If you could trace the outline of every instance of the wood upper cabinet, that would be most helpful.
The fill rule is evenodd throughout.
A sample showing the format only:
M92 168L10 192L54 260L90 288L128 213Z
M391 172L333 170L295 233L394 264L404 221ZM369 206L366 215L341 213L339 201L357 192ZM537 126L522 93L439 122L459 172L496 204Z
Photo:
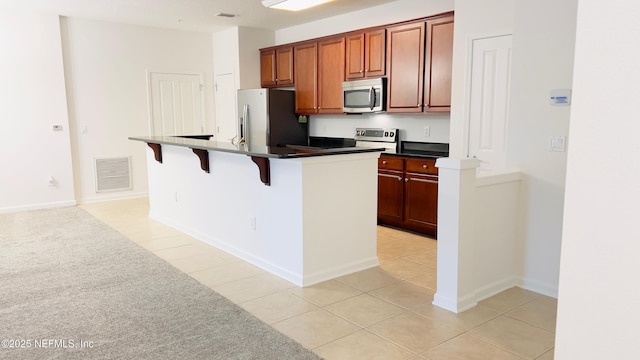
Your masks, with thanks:
M348 35L346 38L346 79L360 79L370 77L379 77L384 75L386 71L385 60L386 29L379 29L370 31Z
M387 73L388 79L387 112L422 112L424 71L424 58L425 22L419 22L387 28Z
M316 112L317 106L317 42L310 42L294 46L294 64L295 90L295 111L299 114L312 114Z
M345 36L322 41L318 43L318 113L343 113L343 104L342 83L345 79Z
M332 113L343 113L342 106L342 83L345 78L345 38L342 36L317 42L312 42L300 44L294 47L294 69L296 97L296 113L301 114Z
M265 87L288 86L293 85L294 81L293 58L293 46L284 46L273 49L261 50L260 53L261 77L261 86Z
M454 20L453 16L442 18L426 22L426 58L424 88L424 101L425 111L450 111L451 99L451 84L452 68L453 46Z
M454 21L453 12L385 27L373 28L298 43L260 49L261 83L262 87L296 86L296 113L301 114L327 113L342 114L342 81L387 76L386 111L392 113L409 113L450 111Z

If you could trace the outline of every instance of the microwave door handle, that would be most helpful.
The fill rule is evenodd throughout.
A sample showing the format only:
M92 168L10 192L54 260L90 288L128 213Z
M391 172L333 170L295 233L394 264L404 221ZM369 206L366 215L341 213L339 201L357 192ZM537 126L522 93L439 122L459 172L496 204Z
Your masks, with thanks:
M375 91L373 85L369 90L369 106L370 110L373 110L375 103Z

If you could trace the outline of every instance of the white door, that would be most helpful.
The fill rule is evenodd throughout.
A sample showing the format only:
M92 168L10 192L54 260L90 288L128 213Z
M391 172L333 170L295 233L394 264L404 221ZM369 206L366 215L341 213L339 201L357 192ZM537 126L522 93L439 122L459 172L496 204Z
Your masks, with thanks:
M237 90L234 79L234 74L230 73L217 75L215 77L215 100L216 122L216 127L217 139L220 141L229 141L237 135L237 120L238 116L236 113L236 98Z
M150 135L155 136L204 134L203 92L202 75L196 74L157 73L153 72L149 74L150 96L149 100L151 117L150 122Z
M477 158L481 161L479 171L492 171L505 169L506 163L507 129L512 46L512 35L505 35L493 37L474 39L472 43L471 78L468 113L469 128L468 151L468 156Z

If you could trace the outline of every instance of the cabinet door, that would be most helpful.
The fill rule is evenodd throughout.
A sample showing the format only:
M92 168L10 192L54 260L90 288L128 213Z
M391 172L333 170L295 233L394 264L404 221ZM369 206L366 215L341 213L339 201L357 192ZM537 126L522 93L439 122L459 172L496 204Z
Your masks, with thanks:
M424 233L435 235L435 231L437 227L438 180L437 176L417 174L415 173L405 173L405 197L404 220L407 228Z
M338 38L322 41L318 43L318 106L317 113L343 113L342 83L345 79L345 37Z
M291 85L294 83L293 60L293 46L287 46L285 47L280 47L275 50L276 66L276 82L278 86L282 86Z
M425 26L424 22L392 27L387 29L387 57L388 91L388 112L422 112L424 68L424 46Z
M427 22L426 41L425 93L424 97L425 111L449 111L451 102L451 86L454 24L453 17L448 17Z
M376 77L383 76L386 70L385 63L385 55L386 33L386 29L381 29L368 32L365 35L365 54L364 58L365 72L365 77Z
M317 98L316 94L317 88L317 42L311 42L298 45L294 47L294 67L295 87L296 113L301 114L312 114L316 113L317 105Z
M348 35L346 38L346 79L360 79L364 77L365 49L365 33L357 33L359 34Z
M404 188L403 175L403 171L396 171L380 170L378 173L378 222L393 225L401 225L403 213L403 194Z
M272 87L276 86L276 53L274 48L270 50L260 50L261 87Z

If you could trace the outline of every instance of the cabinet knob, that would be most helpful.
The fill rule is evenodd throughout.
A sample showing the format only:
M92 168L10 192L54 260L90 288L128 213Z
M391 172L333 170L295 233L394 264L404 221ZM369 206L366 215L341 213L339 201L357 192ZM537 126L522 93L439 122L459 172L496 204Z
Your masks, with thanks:
M383 160L382 163L384 165L388 164L387 163L387 161Z
M362 68L360 71L359 69L359 73L363 73L363 72Z
M402 177L397 177L398 181L402 181Z
M429 167L425 164L424 164L421 166L425 169Z
M369 69L365 69L365 72L369 72Z
M405 178L405 182L408 182L410 180L407 178Z

